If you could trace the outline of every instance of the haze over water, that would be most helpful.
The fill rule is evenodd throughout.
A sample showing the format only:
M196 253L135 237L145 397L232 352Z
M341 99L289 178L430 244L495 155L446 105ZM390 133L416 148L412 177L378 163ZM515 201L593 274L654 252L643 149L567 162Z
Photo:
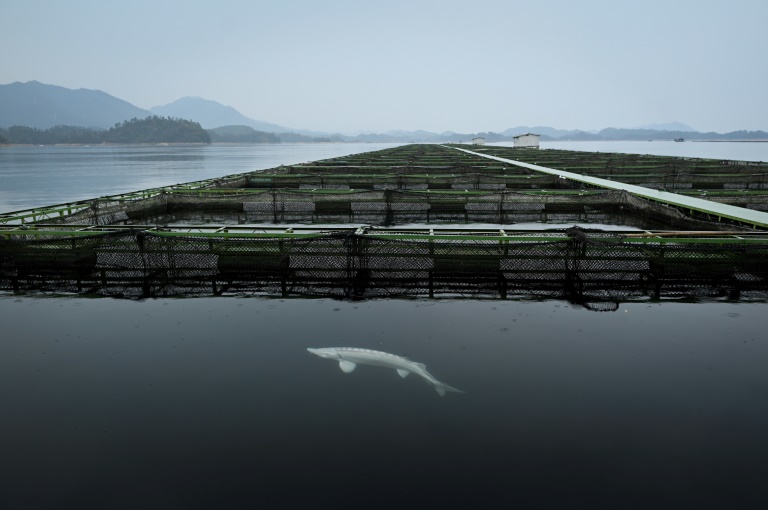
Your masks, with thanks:
M602 0L532 2L488 0L477 6L460 0L366 2L293 0L286 2L227 0L221 4L146 0L99 4L89 0L70 0L66 3L6 1L0 21L0 47L14 49L0 68L0 84L33 80L69 88L98 89L144 109L166 105L186 96L200 97L233 107L248 117L296 129L348 134L406 130L451 131L459 133L498 132L517 126L550 126L561 129L631 128L661 123L681 122L701 131L768 130L763 49L768 46L768 35L763 25L768 15L768 4L762 0L743 0L610 2Z

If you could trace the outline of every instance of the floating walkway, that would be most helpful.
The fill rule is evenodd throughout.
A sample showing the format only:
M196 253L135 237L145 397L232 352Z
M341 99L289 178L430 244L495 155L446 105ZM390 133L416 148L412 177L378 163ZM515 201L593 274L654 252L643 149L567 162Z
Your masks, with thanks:
M595 187L629 192L636 196L657 202L698 212L715 217L719 219L726 218L758 228L768 228L768 212L757 211L670 192L652 189L630 184L549 168L543 166L472 151L456 147L451 148L477 156L517 166L545 174L557 176L562 179L567 179Z

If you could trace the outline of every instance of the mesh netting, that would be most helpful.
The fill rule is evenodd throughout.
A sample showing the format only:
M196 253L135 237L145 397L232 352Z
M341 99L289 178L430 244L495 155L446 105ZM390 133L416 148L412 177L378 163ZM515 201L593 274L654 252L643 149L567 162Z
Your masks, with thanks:
M724 230L747 229L724 222L709 221L684 214L673 207L636 197L624 191L569 193L542 192L532 193L501 191L482 193L453 193L411 192L396 190L365 191L342 193L280 190L218 192L202 191L177 193L166 192L147 199L115 201L93 201L91 206L76 213L44 221L53 224L102 225L174 223L174 215L195 214L197 222L222 223L351 223L379 225L440 222L477 223L558 222L575 221L610 222L611 216L626 215L646 223L648 228L672 227L681 229Z
M33 291L86 293L122 297L237 294L302 295L359 298L394 296L468 296L501 298L522 297L565 299L597 309L610 309L625 300L695 298L765 299L768 289L768 241L749 244L666 242L660 239L629 242L606 233L569 229L567 239L539 235L508 240L499 238L479 239L390 239L371 234L338 233L297 238L201 237L149 233L135 230L94 235L29 239L22 234L0 240L0 289L18 292Z

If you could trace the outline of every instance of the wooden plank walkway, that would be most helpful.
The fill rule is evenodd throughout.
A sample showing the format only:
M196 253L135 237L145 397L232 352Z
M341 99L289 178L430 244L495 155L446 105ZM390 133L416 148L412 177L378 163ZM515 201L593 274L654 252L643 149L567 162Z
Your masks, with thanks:
M714 216L720 218L725 218L753 226L755 228L768 228L768 213L677 194L614 181L541 166L510 159L503 158L459 148L443 146L477 156L518 166L538 172L549 174L595 186L615 190L623 190L643 198L670 205Z

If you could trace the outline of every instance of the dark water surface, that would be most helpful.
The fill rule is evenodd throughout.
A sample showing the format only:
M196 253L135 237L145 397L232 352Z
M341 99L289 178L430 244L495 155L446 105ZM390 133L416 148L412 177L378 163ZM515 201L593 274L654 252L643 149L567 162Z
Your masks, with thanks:
M102 298L13 296L0 294L0 509L110 509L349 508L692 508L763 509L768 501L768 305L764 303L624 303L614 312L598 313L557 301L409 300L336 301L327 299L200 298L133 301ZM382 148L376 144L348 145L178 148L0 148L0 210L21 209ZM466 392L442 397L415 376L402 379L392 370L366 366L344 375L335 363L309 354L306 347L363 347L404 355L424 364L435 377Z
M598 313L558 302L388 300L351 302L317 299L213 298L124 301L105 299L0 297L0 385L2 454L0 464L3 508L235 508L302 505L430 507L449 503L485 507L514 505L523 508L764 508L768 470L768 343L765 336L764 304L625 304L615 313ZM345 375L335 362L312 356L306 347L355 346L402 354L425 364L435 377L466 392L442 397L415 376L403 380L392 370L367 366Z

